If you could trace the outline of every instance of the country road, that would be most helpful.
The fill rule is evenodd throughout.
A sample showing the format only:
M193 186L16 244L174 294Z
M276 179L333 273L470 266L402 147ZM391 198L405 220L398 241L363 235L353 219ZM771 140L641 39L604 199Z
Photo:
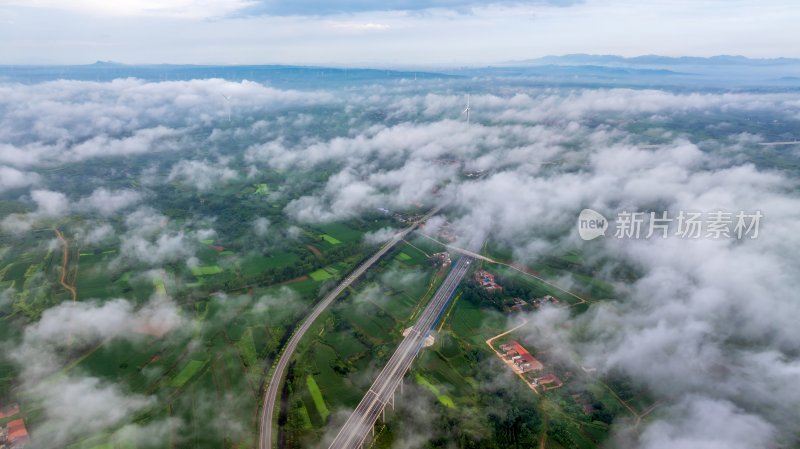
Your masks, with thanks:
M272 431L275 409L279 391L289 363L300 341L314 322L322 313L339 295L400 241L402 240L420 224L438 212L444 206L437 206L418 221L396 234L366 261L359 266L352 272L331 292L320 302L306 318L289 340L276 365L264 395L263 407L260 422L259 449L271 449L273 438Z
M329 447L333 449L354 449L360 447L387 403L391 402L395 391L419 352L430 332L449 302L455 290L468 270L473 259L469 256L463 256L454 263L450 272L426 307L415 324L396 350L356 408L352 413Z
M59 280L60 284L70 293L72 301L75 302L77 298L77 292L75 286L68 283L66 278L67 278L69 259L69 241L64 236L58 228L53 228L59 242L63 245L63 255L62 259L61 272Z

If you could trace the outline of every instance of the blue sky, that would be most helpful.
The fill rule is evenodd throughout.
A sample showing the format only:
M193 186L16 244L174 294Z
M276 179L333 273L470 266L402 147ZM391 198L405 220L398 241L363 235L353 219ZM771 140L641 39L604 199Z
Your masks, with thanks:
M686 55L742 54L753 57L800 57L796 28L800 13L794 0L584 0L498 1L443 0L435 1L407 0L369 1L259 0L0 0L0 63L90 63L100 59L132 63L210 63L231 64L276 63L370 65L459 65L492 63L566 53Z

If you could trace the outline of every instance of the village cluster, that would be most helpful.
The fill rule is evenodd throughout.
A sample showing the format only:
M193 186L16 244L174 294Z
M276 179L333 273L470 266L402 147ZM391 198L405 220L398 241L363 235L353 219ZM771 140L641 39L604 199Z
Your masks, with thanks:
M510 308L517 312L521 312L531 309L529 308L539 309L547 304L554 305L560 304L560 300L551 295L547 295L528 301L518 297L513 298L514 303ZM497 281L495 275L485 270L479 270L474 274L474 279L477 284L487 292L498 292L504 289Z
M504 354L503 360L521 377L534 389L540 388L545 391L561 387L563 384L562 380L553 373L544 374L544 365L529 352L526 348L516 341L511 341L500 346Z

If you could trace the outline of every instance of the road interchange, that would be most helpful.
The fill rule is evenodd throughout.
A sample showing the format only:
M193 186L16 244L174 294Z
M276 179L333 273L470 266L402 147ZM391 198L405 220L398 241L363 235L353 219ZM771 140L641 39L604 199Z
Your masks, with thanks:
M415 324L402 341L390 359L330 445L329 449L350 449L360 447L385 407L393 398L394 393L422 347L425 340L449 302L453 294L469 268L472 258L468 256L462 256L453 265L450 272L424 310Z
M294 353L302 338L315 321L338 296L400 241L401 241L419 225L437 213L444 206L438 206L408 227L397 233L369 258L354 270L333 290L321 301L319 302L294 333L286 345L275 366L271 377L264 394L262 413L260 418L259 437L259 449L271 449L273 440L272 430L274 419L274 414L279 391L288 366Z

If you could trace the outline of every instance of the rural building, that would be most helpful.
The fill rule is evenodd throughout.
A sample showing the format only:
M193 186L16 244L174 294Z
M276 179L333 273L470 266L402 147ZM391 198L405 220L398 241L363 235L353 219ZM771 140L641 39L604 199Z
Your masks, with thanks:
M495 276L492 274L484 270L480 270L475 273L475 279L478 284L483 288L488 291L502 290L502 287L496 283Z
M528 305L523 299L519 298L515 298L513 299L514 303L511 307L512 310L516 312L520 312L520 313L525 311L528 309Z
M538 309L547 304L551 304L556 305L560 303L560 300L550 295L547 295L541 298L537 298L531 301L532 305Z
M24 447L28 440L28 432L23 419L17 419L10 421L4 429L0 430L0 448L19 449Z
M451 264L451 258L448 252L441 252L433 254L432 259L434 265L441 265L445 268Z
M506 354L507 359L511 361L521 372L526 372L539 370L543 369L543 365L525 349L522 345L515 341L510 342L510 343L502 345L501 348Z

